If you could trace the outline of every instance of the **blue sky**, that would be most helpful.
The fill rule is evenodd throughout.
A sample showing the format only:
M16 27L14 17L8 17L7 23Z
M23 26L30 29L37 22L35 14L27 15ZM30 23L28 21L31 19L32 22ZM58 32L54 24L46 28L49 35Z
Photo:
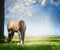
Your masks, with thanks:
M5 0L5 18L4 23L5 21L4 26L4 34L7 35L8 34L7 29L7 23L11 20L18 20L18 21L22 19L23 20L26 22L27 27L26 31L26 35L60 35L60 0Z

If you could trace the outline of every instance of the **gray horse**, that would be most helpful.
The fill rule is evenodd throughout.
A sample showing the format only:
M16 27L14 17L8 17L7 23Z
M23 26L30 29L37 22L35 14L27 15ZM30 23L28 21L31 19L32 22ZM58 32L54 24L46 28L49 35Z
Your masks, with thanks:
M24 39L26 28L26 23L22 20L18 21L20 22L14 20L10 20L12 21L8 22L7 26L8 34L8 44L10 42L13 37L15 32L17 32L19 37L19 44L21 41L21 44L24 44Z

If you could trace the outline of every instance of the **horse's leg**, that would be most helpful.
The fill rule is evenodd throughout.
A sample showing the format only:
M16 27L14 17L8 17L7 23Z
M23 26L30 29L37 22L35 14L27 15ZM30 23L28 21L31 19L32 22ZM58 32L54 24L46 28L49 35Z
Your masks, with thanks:
M25 33L23 32L18 32L19 40L19 41L18 45L21 41L21 44L24 44L24 39Z
M21 44L24 44L24 40L25 32L22 31L21 34Z
M11 34L12 33L8 32L8 44L11 40Z
M11 40L13 38L14 34L13 30L11 34Z
M20 33L20 31L18 31L18 39L19 39L17 44L19 45L21 40L20 36L21 38Z
M11 32L11 34L9 31L8 36L8 43L11 42L12 37L13 39L14 33L15 32Z

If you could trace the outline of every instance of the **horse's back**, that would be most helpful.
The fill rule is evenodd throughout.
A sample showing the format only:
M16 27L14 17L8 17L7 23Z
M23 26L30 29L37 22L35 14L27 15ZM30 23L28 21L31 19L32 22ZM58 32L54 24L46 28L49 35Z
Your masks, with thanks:
M19 29L19 25L18 21L12 20L7 24L7 28L10 29L18 30Z

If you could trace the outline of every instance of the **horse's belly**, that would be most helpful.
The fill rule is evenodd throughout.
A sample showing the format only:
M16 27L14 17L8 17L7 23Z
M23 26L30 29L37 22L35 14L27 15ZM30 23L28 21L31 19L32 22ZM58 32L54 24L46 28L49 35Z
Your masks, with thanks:
M18 26L15 25L11 28L15 31L18 31L19 30L19 26L17 25Z

